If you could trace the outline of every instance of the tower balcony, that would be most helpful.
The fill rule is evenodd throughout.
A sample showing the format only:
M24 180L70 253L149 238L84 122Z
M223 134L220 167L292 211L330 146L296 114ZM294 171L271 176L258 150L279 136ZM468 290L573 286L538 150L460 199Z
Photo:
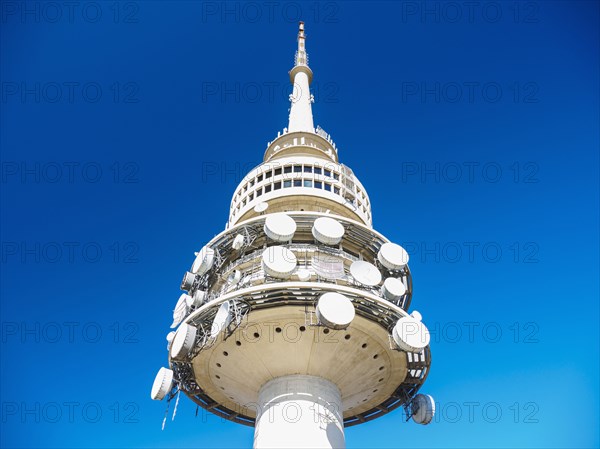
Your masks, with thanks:
M269 204L269 213L274 212L303 211L328 212L361 222L370 227L372 226L371 205L366 191L348 166L331 161L327 161L312 155L289 155L272 159L254 168L238 186L231 202L230 210L229 227L260 215L253 208L260 203L265 202Z

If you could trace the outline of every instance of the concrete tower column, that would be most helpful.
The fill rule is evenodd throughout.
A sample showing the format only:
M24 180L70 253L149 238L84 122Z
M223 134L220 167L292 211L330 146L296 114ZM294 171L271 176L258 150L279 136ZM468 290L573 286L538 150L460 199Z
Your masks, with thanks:
M254 449L277 448L330 448L345 449L345 444L342 411L342 404L340 392L337 386L331 382L319 377L304 375L290 375L273 379L262 386L259 393L259 406L255 428Z

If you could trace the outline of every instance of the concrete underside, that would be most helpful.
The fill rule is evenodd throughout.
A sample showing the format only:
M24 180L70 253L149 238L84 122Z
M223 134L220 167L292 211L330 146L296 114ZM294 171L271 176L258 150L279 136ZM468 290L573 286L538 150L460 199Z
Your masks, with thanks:
M370 410L388 398L403 381L407 373L407 362L405 353L390 349L388 332L378 324L357 315L348 329L336 331L307 324L305 308L297 306L286 306L254 311L226 341L221 337L212 347L203 349L193 361L194 374L198 385L214 400L230 409L252 418L256 417L259 390L268 382L279 377L291 375L309 375L325 379L336 385L340 390L344 418Z

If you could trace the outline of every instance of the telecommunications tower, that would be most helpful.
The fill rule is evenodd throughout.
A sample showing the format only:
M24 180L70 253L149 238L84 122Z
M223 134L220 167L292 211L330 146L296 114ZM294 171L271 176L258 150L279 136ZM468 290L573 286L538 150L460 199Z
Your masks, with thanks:
M428 375L430 364L429 333L417 311L410 312L412 284L407 252L373 229L369 196L351 169L338 161L338 149L328 133L313 124L310 84L313 77L305 47L304 23L300 22L294 66L289 73L293 88L288 126L267 144L263 163L250 171L234 192L226 229L201 248L181 284L182 294L175 306L172 327L177 330L168 334L169 368L160 368L152 388L151 399L171 401L182 392L200 407L231 421L255 427L254 448L345 448L344 427L365 423L400 407L418 424L429 424L436 409L431 395L416 394Z

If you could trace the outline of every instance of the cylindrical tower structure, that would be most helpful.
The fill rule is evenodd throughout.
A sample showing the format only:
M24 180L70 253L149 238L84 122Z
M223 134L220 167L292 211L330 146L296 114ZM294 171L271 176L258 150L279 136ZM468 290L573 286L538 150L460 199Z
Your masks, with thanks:
M296 448L300 442L303 448L345 448L341 395L339 390L335 384L321 377L301 375L290 375L276 378L263 385L259 392L259 411L256 422L254 444L254 448Z
M234 191L227 228L198 251L180 286L184 292L174 308L172 328L178 329L168 335L169 367L160 369L152 390L152 399L172 399L179 390L203 408L232 421L255 427L255 447L344 447L344 427L366 422L402 406L417 423L429 424L435 411L432 397L417 393L427 376L430 365L429 333L417 311L410 313L412 283L406 251L373 229L369 196L351 169L338 161L338 150L330 136L319 127L314 128L309 86L313 76L306 53L304 27L301 22L295 64L289 75L294 84L288 126L267 144L263 163L251 170Z

